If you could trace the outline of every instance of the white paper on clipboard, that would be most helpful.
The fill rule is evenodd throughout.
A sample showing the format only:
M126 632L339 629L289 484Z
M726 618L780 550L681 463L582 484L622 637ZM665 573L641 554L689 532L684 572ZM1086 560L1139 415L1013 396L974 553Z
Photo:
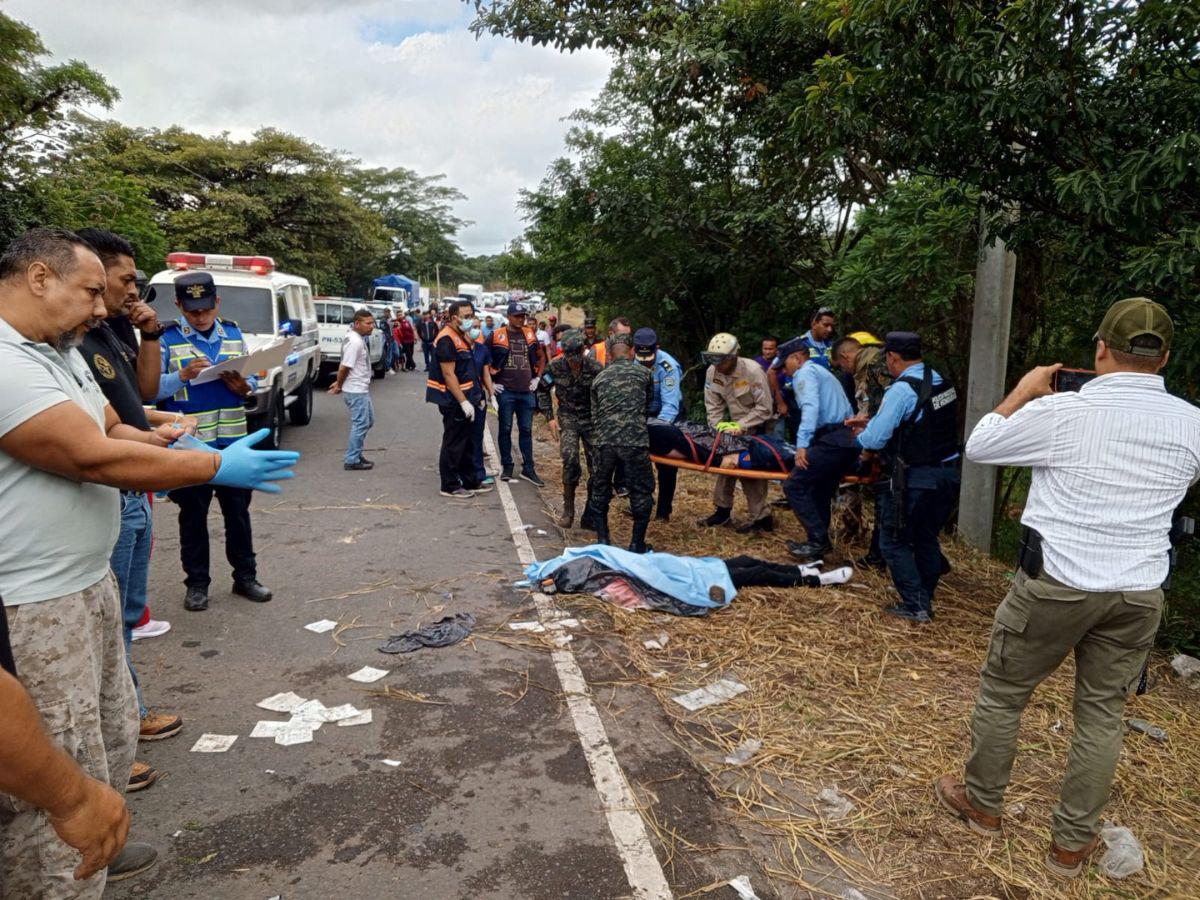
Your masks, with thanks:
M190 381L192 385L199 385L220 379L222 374L228 372L237 372L244 376L281 366L289 355L295 342L295 337L288 337L247 355L233 358L206 368Z

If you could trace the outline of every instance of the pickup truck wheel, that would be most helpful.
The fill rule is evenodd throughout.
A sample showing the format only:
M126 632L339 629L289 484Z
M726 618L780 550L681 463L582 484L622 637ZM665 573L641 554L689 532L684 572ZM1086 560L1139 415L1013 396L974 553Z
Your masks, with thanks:
M372 366L372 376L373 380L383 379L386 374L386 367L381 356L381 362L376 366Z
M270 405L267 413L262 416L255 429L266 428L270 431L268 436L260 443L256 447L263 450L275 450L280 449L284 415L283 394L277 385L272 391Z
M295 426L305 426L311 422L313 409L313 394L314 390L312 378L306 375L294 401L288 409L288 415L290 423Z

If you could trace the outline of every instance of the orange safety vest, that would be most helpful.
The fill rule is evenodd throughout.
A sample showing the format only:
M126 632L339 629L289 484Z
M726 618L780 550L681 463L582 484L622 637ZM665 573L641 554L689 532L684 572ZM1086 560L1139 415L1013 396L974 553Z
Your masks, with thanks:
M481 395L481 390L476 383L474 358L470 345L454 330L447 326L441 329L434 341L435 345L444 337L450 337L456 349L455 372L460 388L469 401L477 402ZM440 364L436 360L427 378L426 401L444 406L457 405L456 401L446 385Z
M591 351L592 357L604 367L607 363L607 345L605 341L601 340L592 346Z
M536 368L533 358L533 353L541 347L534 329L527 325L522 328L530 356L530 368L536 373ZM491 337L493 347L499 346L508 350L509 346L508 325L496 328ZM498 374L501 368L494 365L490 368L493 374Z

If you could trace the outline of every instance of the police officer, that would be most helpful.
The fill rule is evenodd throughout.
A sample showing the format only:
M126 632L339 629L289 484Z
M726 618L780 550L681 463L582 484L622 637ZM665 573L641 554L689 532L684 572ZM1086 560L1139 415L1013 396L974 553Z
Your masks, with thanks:
M892 332L886 336L884 346L886 365L894 380L885 394L878 413L867 424L862 416L849 421L857 427L866 426L856 440L868 454L882 452L887 487L879 495L880 549L902 600L885 612L918 623L929 623L933 617L933 597L943 566L938 537L952 511L958 491L960 454L957 432L957 396L954 386L922 361L921 337L912 332Z
M226 447L248 434L243 400L255 390L256 380L234 372L223 372L220 379L196 385L190 383L207 367L247 353L242 334L236 323L219 318L220 299L209 272L186 272L175 279L176 302L185 320L169 323L161 335L162 373L158 395L160 408L194 418L197 422L196 437L216 450ZM272 592L258 581L249 510L252 492L242 488L206 484L172 490L167 494L179 509L180 552L186 587L184 607L191 612L208 609L209 561L208 509L215 493L221 509L226 531L226 555L233 571L233 592L257 603L271 600Z
M458 499L469 499L476 494L493 490L491 485L484 485L477 479L473 447L473 424L476 416L485 414L481 377L477 369L469 335L474 319L473 304L468 300L455 300L449 304L446 315L447 323L436 336L435 347L436 366L430 371L427 382L426 401L438 405L443 421L443 437L439 456L440 490L442 496Z
M638 330L634 335L634 352L636 361L651 370L654 381L654 394L650 411L651 418L674 424L684 419L681 383L682 370L678 361L659 347L657 335L653 329L646 327ZM674 466L655 465L658 481L658 498L655 516L658 520L669 521L672 511L678 471Z
M618 463L623 463L633 517L633 532L629 550L638 554L649 551L645 539L653 506L654 477L650 459L647 419L653 398L653 378L650 371L633 360L632 335L618 332L609 339L610 363L596 377L592 387L593 436L596 449L597 465L589 498L589 511L595 523L598 543L609 544L608 512L613 492L612 477Z
M591 389L603 366L584 354L584 339L581 331L570 329L562 337L560 343L562 354L549 363L543 387L538 392L539 409L547 419L551 431L558 441L562 466L563 498L563 514L556 522L560 527L570 528L574 520L576 491L582 475L580 452L581 445L588 467L588 493L590 497L596 467L592 431ZM585 511L582 527L594 525Z
M736 435L753 435L762 433L774 417L773 401L766 374L754 359L740 358L738 340L729 333L719 333L711 339L701 359L708 364L705 379L704 399L708 424L715 429L719 427ZM773 531L773 520L767 502L767 484L763 479L717 477L713 495L715 512L698 524L705 527L718 527L731 521L735 484L740 483L745 494L751 520L735 529L740 533Z

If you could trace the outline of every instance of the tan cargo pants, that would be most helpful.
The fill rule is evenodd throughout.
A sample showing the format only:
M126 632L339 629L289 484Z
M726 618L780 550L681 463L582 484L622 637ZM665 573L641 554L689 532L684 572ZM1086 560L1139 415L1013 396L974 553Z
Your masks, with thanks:
M138 736L138 707L124 651L122 614L117 583L111 572L102 581L76 594L7 608L18 677L29 692L54 743L72 756L87 773L123 793L128 784ZM44 812L0 793L0 897L47 900L100 898L106 882L103 871L81 883L73 880L73 871L81 856L57 837Z
M771 512L767 502L769 481L762 479L738 478L722 476L716 478L713 495L714 506L732 510L734 504L735 486L740 483L747 502L750 522L755 522L767 516Z
M1020 717L1036 687L1073 651L1075 656L1074 729L1060 800L1052 812L1052 835L1060 848L1079 850L1096 835L1101 814L1108 800L1123 737L1122 717L1128 693L1136 683L1157 632L1163 600L1162 590L1093 593L1067 587L1044 574L1034 581L1019 570L1009 593L997 610L971 726L973 748L966 766L967 793L974 807L989 814L1000 815L1015 755Z

